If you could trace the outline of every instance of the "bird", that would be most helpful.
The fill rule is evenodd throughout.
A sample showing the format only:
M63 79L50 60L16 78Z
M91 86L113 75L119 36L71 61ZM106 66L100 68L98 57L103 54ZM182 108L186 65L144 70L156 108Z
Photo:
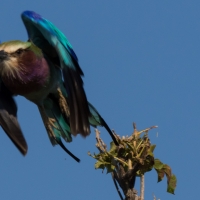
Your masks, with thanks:
M50 140L53 146L57 144L73 158L78 162L81 161L67 149L62 142L62 138L67 142L72 142L72 135L81 134L84 138L90 134L90 126L96 127L103 126L108 132L117 146L118 143L110 128L92 104L88 102L86 94L83 86L83 82L82 78L84 74L81 68L77 57L71 45L63 33L49 21L33 11L24 11L21 15L22 20L26 28L28 35L28 41L14 40L4 42L0 44L0 125L14 144L23 155L26 155L28 147L17 118L17 105L13 97L19 95L24 97L28 100L37 105L39 111Z

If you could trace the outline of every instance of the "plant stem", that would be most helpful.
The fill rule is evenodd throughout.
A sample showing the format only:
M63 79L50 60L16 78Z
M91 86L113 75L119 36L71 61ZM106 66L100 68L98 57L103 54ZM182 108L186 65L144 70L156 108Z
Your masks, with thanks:
M144 173L140 178L140 200L144 200Z

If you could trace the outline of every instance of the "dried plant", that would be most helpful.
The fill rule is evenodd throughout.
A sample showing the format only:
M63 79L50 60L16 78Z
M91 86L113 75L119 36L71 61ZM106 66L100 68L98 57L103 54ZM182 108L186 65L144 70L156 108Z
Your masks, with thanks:
M145 129L141 131L137 131L135 122L134 125L134 131L131 136L121 137L113 131L114 134L120 146L116 146L112 141L110 144L110 150L107 150L107 146L100 137L100 133L96 128L96 139L97 141L96 146L100 152L100 153L92 155L89 151L88 154L92 157L98 161L95 164L95 169L107 169L107 173L111 173L116 188L121 199L123 199L122 195L118 187L119 184L125 196L125 200L144 200L144 183L142 184L140 197L137 196L137 192L134 188L136 177L143 177L143 181L141 178L141 182L144 181L144 174L149 171L155 169L158 175L158 183L164 178L165 174L167 178L167 192L174 194L174 191L176 187L176 177L171 172L171 168L167 165L162 163L159 159L155 159L153 152L156 146L157 145L152 145L148 136L148 131L154 128L157 128L157 126L153 126L149 128ZM142 132L144 134L142 137Z

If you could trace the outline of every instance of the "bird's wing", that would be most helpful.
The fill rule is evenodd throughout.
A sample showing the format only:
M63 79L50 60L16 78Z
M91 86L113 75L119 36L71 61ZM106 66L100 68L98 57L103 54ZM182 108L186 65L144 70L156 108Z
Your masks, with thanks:
M26 141L24 137L17 119L17 107L12 95L7 89L4 85L2 81L0 84L0 124L5 132L22 154L24 155L27 153L27 149L28 149Z
M69 96L68 101L69 99L70 115L70 126L72 134L76 135L77 133L81 133L84 137L90 133L89 121L88 118L90 115L85 92L83 88L83 82L81 76L83 76L83 73L78 63L78 59L69 42L62 32L56 28L53 24L36 13L31 11L24 11L21 16L27 30L28 34L30 40L43 51L46 55L52 59L52 61L57 61L62 70L64 80L66 89Z

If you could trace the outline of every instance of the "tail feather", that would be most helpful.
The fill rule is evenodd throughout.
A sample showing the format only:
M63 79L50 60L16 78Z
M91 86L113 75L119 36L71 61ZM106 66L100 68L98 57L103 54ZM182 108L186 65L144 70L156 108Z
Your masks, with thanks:
M111 137L113 141L115 144L116 145L118 146L119 144L116 139L113 133L105 121L94 107L93 105L88 102L89 107L91 115L91 117L89 117L89 121L91 126L95 127L97 126L101 126L105 127L105 128Z
M57 142L64 151L68 154L75 160L78 162L80 162L80 159L78 158L67 149L62 142L61 139L59 140L57 140Z

